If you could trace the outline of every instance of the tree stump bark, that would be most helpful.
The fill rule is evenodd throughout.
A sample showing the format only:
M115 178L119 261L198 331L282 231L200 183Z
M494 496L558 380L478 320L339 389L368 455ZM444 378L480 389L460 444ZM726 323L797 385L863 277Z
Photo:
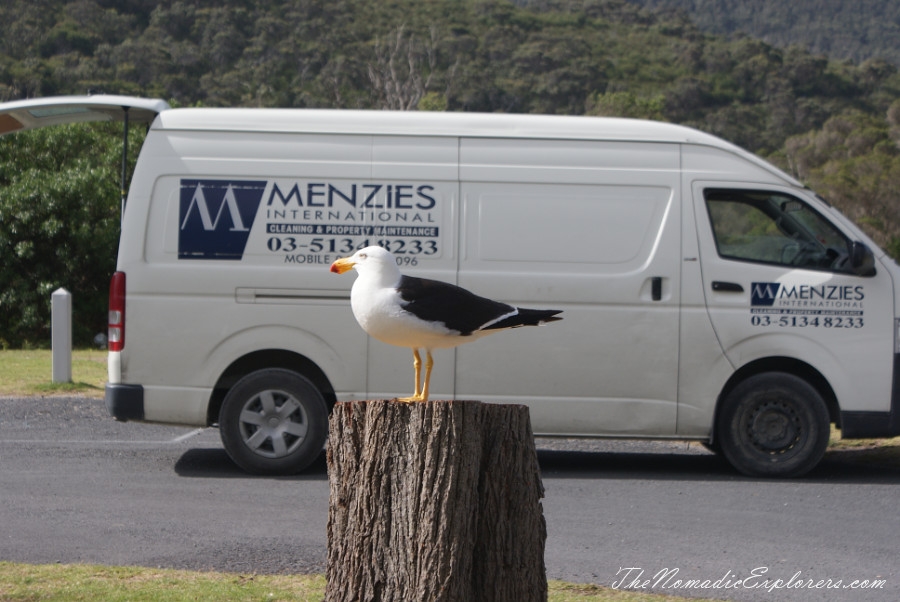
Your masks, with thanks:
M528 411L526 406L488 404L475 401L433 401L409 404L386 400L338 402L330 419L327 458L330 485L326 601L385 601L520 602L548 600L544 556L546 529L541 503L543 491Z

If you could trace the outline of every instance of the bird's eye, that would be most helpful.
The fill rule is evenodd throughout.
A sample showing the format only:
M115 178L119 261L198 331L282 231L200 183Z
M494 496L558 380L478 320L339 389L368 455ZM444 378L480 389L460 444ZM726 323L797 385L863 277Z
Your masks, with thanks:
M367 258L367 254L365 253L360 253L359 256L360 259L364 259Z

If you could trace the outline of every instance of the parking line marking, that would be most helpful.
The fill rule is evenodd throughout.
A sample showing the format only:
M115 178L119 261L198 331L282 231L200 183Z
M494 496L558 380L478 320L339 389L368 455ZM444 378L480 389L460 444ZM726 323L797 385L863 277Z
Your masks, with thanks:
M76 440L54 439L26 439L0 438L0 444L34 444L57 445L67 445L74 444L78 445L91 444L104 444L125 445L130 444L143 446L150 445L168 445L181 443L204 432L206 428L198 428L172 439L146 440L102 440L88 439Z
M170 441L170 443L180 443L197 435L201 433L207 429L201 428L197 428L185 434L175 438Z

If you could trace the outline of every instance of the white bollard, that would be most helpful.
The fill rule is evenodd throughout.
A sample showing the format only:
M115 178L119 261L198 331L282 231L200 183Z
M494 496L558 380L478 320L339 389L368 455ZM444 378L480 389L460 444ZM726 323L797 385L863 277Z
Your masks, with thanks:
M51 294L51 331L52 353L52 382L57 383L72 382L72 303L71 294L65 288L59 288Z

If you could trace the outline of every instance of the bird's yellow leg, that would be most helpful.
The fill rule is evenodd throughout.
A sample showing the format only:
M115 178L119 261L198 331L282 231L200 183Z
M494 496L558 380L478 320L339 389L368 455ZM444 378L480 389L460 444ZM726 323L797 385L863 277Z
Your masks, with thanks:
M415 387L413 397L398 398L398 401L406 403L419 401L423 401L419 392L419 388L421 383L421 367L422 363L420 355L417 349L413 349L413 353L415 373ZM426 388L427 386L427 380L428 376L426 374ZM428 370L428 374L430 374L430 367ZM428 355L430 361L430 352Z
M434 362L430 351L426 349L426 371L424 383L419 401L427 402L429 395L429 391L430 379Z

